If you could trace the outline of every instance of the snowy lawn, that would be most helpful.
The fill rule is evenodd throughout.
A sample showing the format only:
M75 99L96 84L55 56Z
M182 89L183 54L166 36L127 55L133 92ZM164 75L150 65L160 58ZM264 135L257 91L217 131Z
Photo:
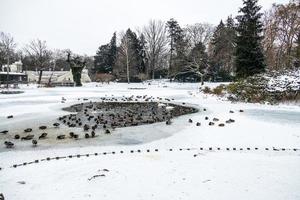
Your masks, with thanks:
M0 193L3 193L6 199L19 200L62 199L66 200L99 199L187 199L262 199L295 200L300 199L300 106L290 105L271 106L256 104L232 103L199 92L199 84L184 84L156 81L149 84L88 84L81 88L37 88L33 86L22 86L23 94L0 96L0 130L10 130L8 135L0 134ZM37 147L33 148L30 141L15 142L13 135L21 132L26 128L53 124L60 115L70 114L60 109L83 101L83 97L96 102L101 97L118 97L136 95L147 95L156 97L173 98L175 103L185 102L202 110L201 112L176 118L170 126L160 123L135 127L118 128L110 135L102 135L95 139L68 140L47 142L42 140ZM48 157L101 153L108 151L107 155L76 157L47 161L40 161ZM3 143L6 139L16 143L15 149L6 149ZM40 162L14 168L10 166L38 160ZM223 127L216 126L231 118L236 121ZM221 120L214 126L207 125L215 117ZM7 119L7 115L14 115L14 119ZM66 98L66 103L61 103L62 97ZM213 88L217 84L205 84ZM196 126L196 122L201 122L201 127ZM191 118L194 123L188 123ZM238 112L241 108L245 112ZM228 113L231 109L235 113ZM205 121L206 115L210 119Z

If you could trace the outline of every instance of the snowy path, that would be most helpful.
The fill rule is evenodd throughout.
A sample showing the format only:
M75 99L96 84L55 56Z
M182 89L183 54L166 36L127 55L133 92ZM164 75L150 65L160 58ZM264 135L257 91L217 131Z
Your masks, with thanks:
M0 136L0 167L4 168L0 173L0 193L4 194L6 198L15 200L66 199L170 199L272 199L293 200L300 199L300 152L291 150L287 151L266 151L265 148L300 148L300 114L297 118L300 108L296 106L272 106L240 103L236 104L219 100L215 97L207 96L197 92L198 84L182 84L159 82L151 85L143 84L130 84L130 88L147 88L143 90L131 90L127 84L113 84L96 87L92 84L81 88L43 88L35 89L24 86L25 94L0 96L0 130L7 129L17 132L28 126L38 126L45 123L53 123L58 116L66 113L60 109L78 102L78 98L87 98L95 100L106 95L111 96L149 95L173 98L178 102L184 102L208 109L208 111L180 117L174 120L172 126L167 126L163 123L143 126L118 129L112 134L117 136L113 139L101 137L103 141L83 140L76 142L61 143L49 145L43 144L35 148L31 147L29 143L9 151L2 146L6 136ZM8 168L14 164L52 157L112 151L123 153L46 161L15 168ZM297 116L290 120L281 120L270 115L263 117L253 117L253 110L291 113ZM223 122L231 118L236 120L234 124L229 124L224 127L208 126L208 121L203 120L206 115L210 118L217 117ZM205 150L180 151L177 149L189 147L214 147L213 151ZM251 150L233 151L233 147L251 148ZM138 141L134 146L120 141ZM7 120L6 115L14 114L13 120ZM140 149L142 153L130 153L130 151ZM89 180L93 175L105 175ZM62 96L67 99L66 103L61 103ZM194 124L199 121L203 125L199 127ZM187 122L189 118L194 119L192 124ZM238 109L244 109L245 113L239 113ZM224 149L220 151L216 150L216 146ZM229 110L236 111L232 115ZM251 116L246 110L252 111ZM24 180L25 184L17 183ZM167 150L174 147L172 152ZM260 150L253 150L256 146ZM159 148L158 152L152 151ZM225 150L231 148L230 152ZM151 149L150 153L145 151Z

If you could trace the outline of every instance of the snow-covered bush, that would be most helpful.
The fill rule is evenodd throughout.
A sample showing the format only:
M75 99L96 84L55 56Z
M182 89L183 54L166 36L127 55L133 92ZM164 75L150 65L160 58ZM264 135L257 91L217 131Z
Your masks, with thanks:
M267 75L270 75L265 77L268 81L267 90L272 92L275 91L280 91L278 92L287 91L299 91L300 89L300 69L293 71L276 72L273 72Z
M300 70L295 70L293 71L269 72L261 74L256 75L240 81L232 83L227 86L228 95L228 99L234 101L242 101L255 103L259 102L260 103L268 102L272 103L276 103L284 101L296 101L300 100Z

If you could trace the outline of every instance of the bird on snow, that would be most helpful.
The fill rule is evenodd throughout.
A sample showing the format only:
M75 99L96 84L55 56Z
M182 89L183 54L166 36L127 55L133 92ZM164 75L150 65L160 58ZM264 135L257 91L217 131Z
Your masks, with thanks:
M45 139L47 135L47 133L42 133L39 137L39 139Z
M7 149L8 148L13 148L14 147L14 143L13 143L9 141L5 141L4 143Z

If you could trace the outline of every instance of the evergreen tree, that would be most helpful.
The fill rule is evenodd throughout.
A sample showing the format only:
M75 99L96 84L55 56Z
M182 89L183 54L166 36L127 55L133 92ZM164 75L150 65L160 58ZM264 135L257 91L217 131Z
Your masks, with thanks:
M109 44L104 44L106 45L101 45L98 49L96 53L96 55L94 61L94 67L96 72L99 73L108 73L112 71L112 67L113 66L109 65L110 56L109 49L110 51Z
M243 0L244 7L240 9L241 15L237 16L238 24L237 30L236 51L236 57L235 61L236 69L236 76L239 78L244 78L264 71L265 69L264 57L261 45L262 38L261 34L263 26L260 20L262 15L259 11L260 11L261 7L257 5L257 0Z
M227 20L225 25L222 20L219 25L217 27L213 35L210 45L211 45L210 64L211 65L209 71L210 74L213 78L213 80L220 79L223 81L229 81L234 72L233 65L234 67L234 55L235 45L236 33L234 25L234 21L230 15Z
M112 72L113 68L114 64L115 65L117 49L116 42L116 33L114 33L110 43L103 45L100 46L97 51L96 54L94 61L94 68L96 72L104 73L108 73Z
M188 56L188 64L186 68L186 71L188 71L189 76L196 81L202 80L200 81L203 82L204 74L205 76L208 65L208 54L207 54L205 45L201 42L200 42L195 45L195 46L191 51Z
M140 72L142 73L146 73L146 68L148 60L146 53L146 43L147 43L143 34L141 34L139 40L138 50L138 54L140 59Z
M211 76L212 76L214 80L218 75L221 69L224 67L225 63L226 44L225 37L226 33L226 29L224 24L222 20L221 20L214 33L211 42L212 50L212 54L210 55L211 59L210 57L211 66L209 72Z
M134 32L129 29L128 29L126 34L129 39L129 46L132 52L131 59L131 66L133 71L135 72L134 75L141 73L144 67L145 66L141 66L142 62L141 53L142 55L142 49L141 44L135 32Z
M183 53L182 49L180 50L181 46L182 48L184 43L183 31L176 20L172 18L166 24L168 31L169 34L168 35L170 39L170 52L169 71L169 75L170 75L174 74L176 70L174 68L174 52L176 49L176 53L179 54Z
M188 41L186 40L184 35L182 31L177 37L175 41L176 41L174 45L175 49L175 54L173 58L173 71L174 75L175 75L183 70L188 64Z
M201 42L199 42L192 48L188 55L184 53L180 52L178 52L175 58L175 61L177 61L178 57L183 56L184 59L179 59L180 63L180 67L174 77L177 80L185 82L187 81L191 82L203 80L204 75L208 66L208 56L207 54L205 45Z
M226 27L226 32L225 36L226 40L226 47L225 66L225 70L228 74L233 75L235 71L234 67L235 51L237 34L235 24L233 19L230 15L227 19L225 27Z
M208 56L207 54L205 45L201 42L200 42L195 45L195 47L190 51L188 60L189 58L190 63L195 63L192 65L196 65L199 67L197 67L199 71L203 71L207 66L208 62Z
M117 51L116 35L116 33L115 31L111 39L109 46L109 61L108 61L110 66L113 68L114 64L115 66Z

